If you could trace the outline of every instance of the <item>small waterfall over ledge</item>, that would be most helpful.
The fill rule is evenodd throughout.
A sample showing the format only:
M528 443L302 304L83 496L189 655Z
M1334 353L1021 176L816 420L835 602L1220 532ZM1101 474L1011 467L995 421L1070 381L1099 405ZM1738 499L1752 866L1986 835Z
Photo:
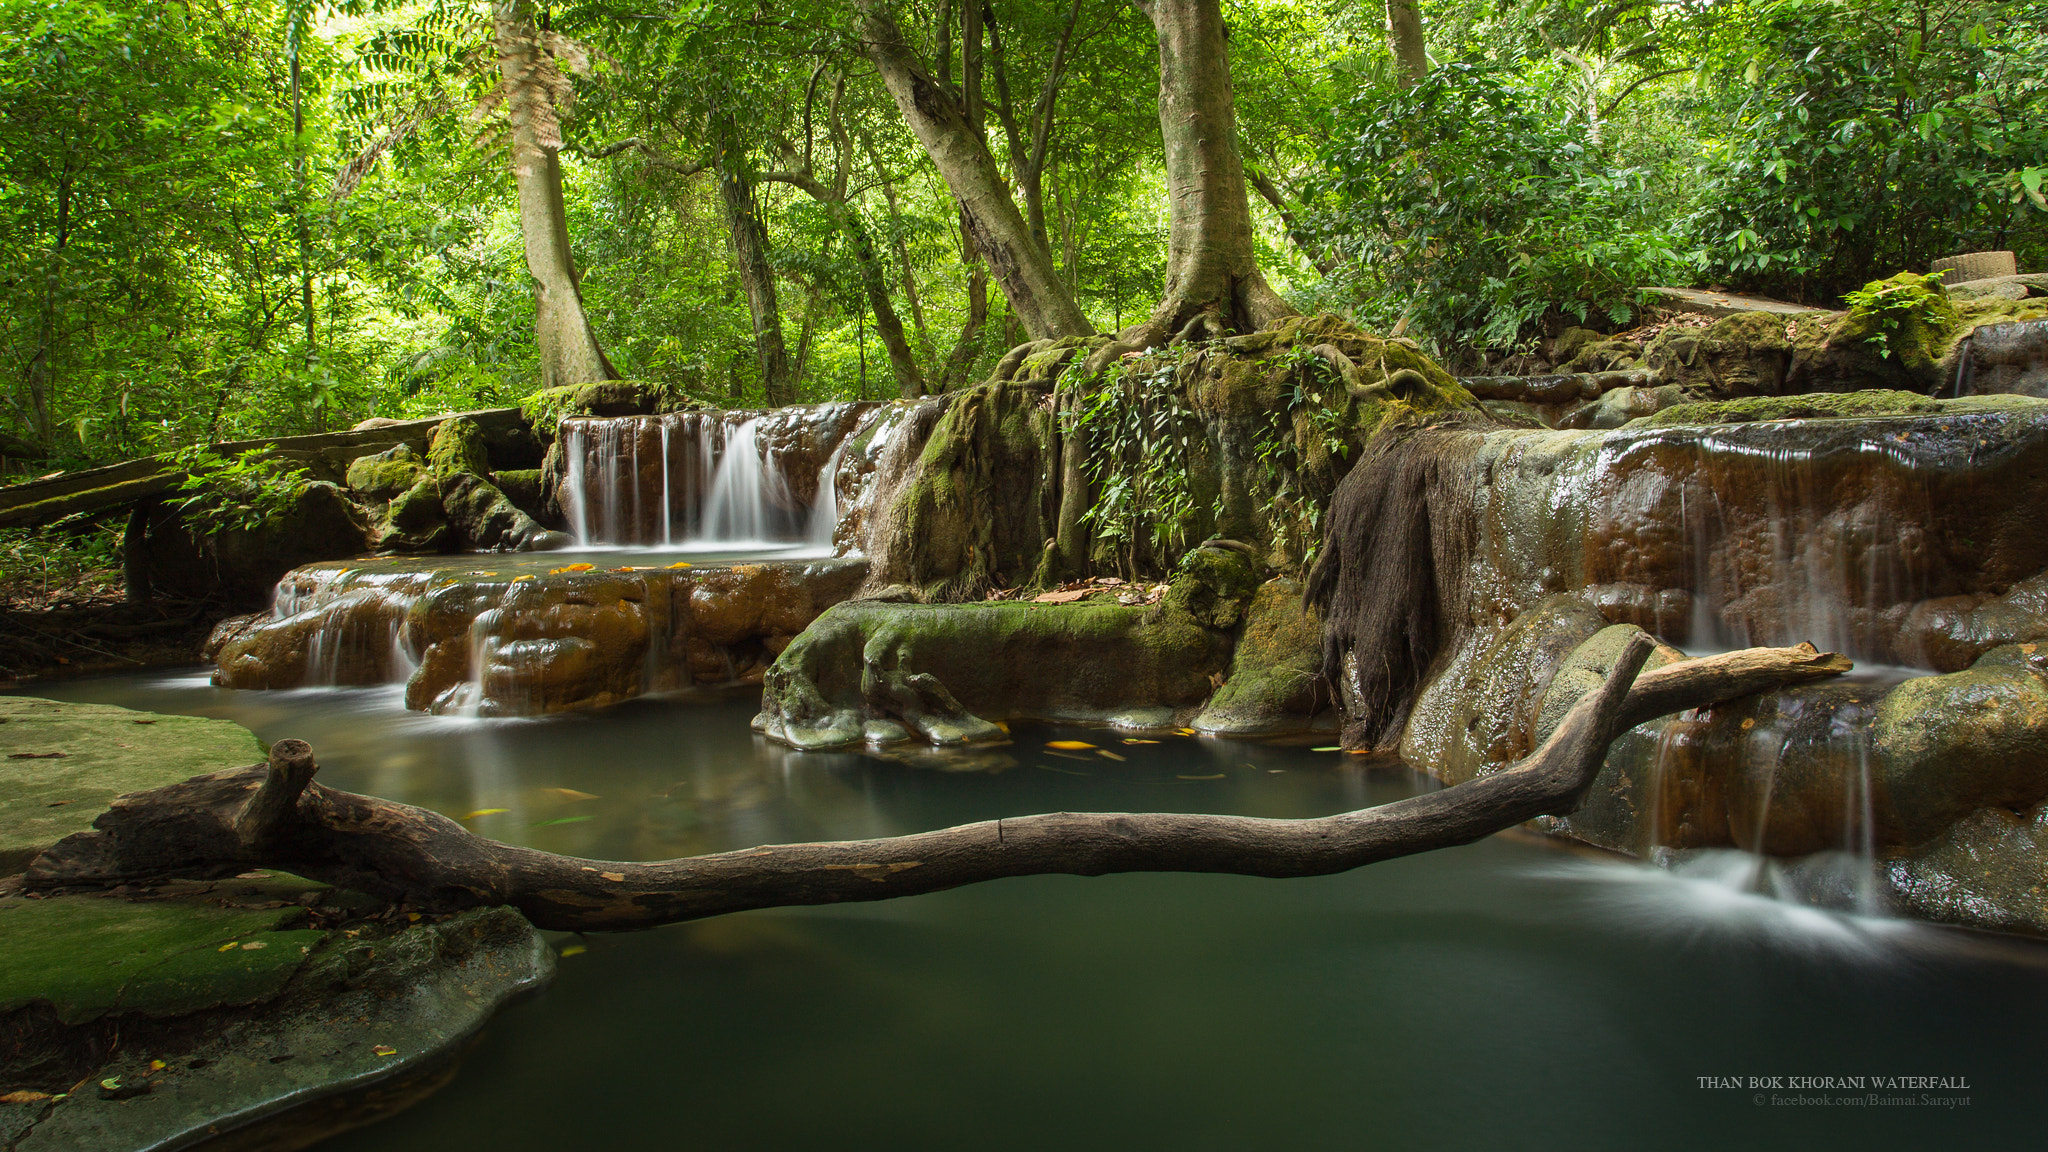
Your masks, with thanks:
M831 551L842 508L862 477L841 474L873 466L871 454L847 451L888 422L891 406L875 403L832 403L753 411L695 411L653 415L563 419L549 477L570 530L582 547L776 547Z

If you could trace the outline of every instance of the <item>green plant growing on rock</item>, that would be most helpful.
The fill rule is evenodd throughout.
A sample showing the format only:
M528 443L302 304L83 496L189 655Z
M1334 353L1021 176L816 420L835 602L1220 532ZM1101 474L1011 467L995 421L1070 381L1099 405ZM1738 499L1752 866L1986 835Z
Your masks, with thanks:
M1174 355L1116 368L1090 392L1087 383L1064 385L1082 390L1082 400L1072 411L1070 429L1084 434L1090 449L1084 470L1098 496L1082 519L1092 530L1099 548L1109 548L1126 577L1137 578L1147 567L1164 567L1189 548L1200 509L1192 478L1193 454L1204 439L1201 424L1182 396L1177 379L1181 357Z
M265 454L261 449L247 450L229 459L203 445L177 454L174 461L187 475L178 490L186 495L172 502L201 535L210 537L231 531L253 531L282 518L306 483L305 466Z
M1889 360L1896 351L1906 360L1916 352L1924 356L1930 343L1938 342L1957 322L1957 314L1942 288L1940 271L1922 276L1904 274L1868 284L1843 296L1851 314L1863 318L1867 339L1877 340L1879 357Z

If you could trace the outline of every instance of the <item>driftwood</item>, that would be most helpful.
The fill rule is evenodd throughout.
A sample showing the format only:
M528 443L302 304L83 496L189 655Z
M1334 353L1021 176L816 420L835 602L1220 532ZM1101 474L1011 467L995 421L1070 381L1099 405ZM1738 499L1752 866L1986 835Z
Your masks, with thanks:
M267 763L118 798L91 830L65 838L33 862L26 880L31 889L111 883L163 876L216 877L261 865L427 908L510 904L543 929L630 930L753 908L885 899L1011 876L1050 873L1089 875L1136 871L1196 871L1286 877L1333 873L1400 856L1467 843L1544 814L1569 814L1595 778L1611 739L1642 719L1847 670L1848 660L1810 648L1756 649L1673 665L1636 677L1653 644L1639 635L1598 689L1584 696L1540 749L1497 774L1385 806L1314 819L1282 820L1195 814L1045 814L873 840L772 846L662 862L614 863L565 857L482 839L438 813L314 785L316 766L304 741L280 740Z

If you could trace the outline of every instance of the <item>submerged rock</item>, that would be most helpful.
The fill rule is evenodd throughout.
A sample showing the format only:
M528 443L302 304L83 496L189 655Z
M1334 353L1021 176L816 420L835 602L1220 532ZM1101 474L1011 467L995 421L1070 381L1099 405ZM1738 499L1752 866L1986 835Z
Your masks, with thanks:
M1225 681L1190 724L1197 732L1238 737L1304 731L1327 702L1327 690L1321 678L1321 620L1303 605L1301 581L1280 576L1261 585L1247 609Z

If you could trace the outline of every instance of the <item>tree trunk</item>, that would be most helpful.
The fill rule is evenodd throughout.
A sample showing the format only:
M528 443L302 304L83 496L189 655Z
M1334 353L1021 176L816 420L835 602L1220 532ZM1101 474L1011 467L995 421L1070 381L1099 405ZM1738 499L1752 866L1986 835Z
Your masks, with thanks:
M1013 311L1034 339L1092 335L1094 330L1058 276L1050 255L1033 238L982 135L960 103L922 67L881 0L860 0L865 48L905 120L953 193L967 226ZM970 67L970 105L979 104L978 80ZM979 8L969 0L976 17L962 26L979 25ZM978 57L978 44L968 50Z
M1122 353L1185 337L1255 331L1297 313L1267 282L1257 266L1245 174L1238 148L1227 45L1219 0L1133 0L1151 18L1158 39L1160 76L1158 106L1164 144L1171 214L1166 282L1161 302L1147 321L1118 335L1118 339L1091 355L1087 370L1094 372Z
M519 197L521 226L528 269L534 283L537 340L543 388L617 378L586 317L569 242L559 160L560 139L550 100L541 81L541 49L527 0L497 0L494 6L494 38L510 116L512 164Z
M1396 62L1402 88L1409 87L1423 79L1429 68L1423 28L1415 0L1386 0L1387 37L1389 49Z
M790 370L773 268L769 262L767 237L759 219L753 186L743 168L741 157L726 143L717 147L715 164L732 256L748 304L754 340L756 365L767 406L777 407L794 402L796 389Z
M1601 769L1607 746L1625 728L1666 712L1707 705L1844 670L1848 661L1806 649L1755 649L1671 665L1636 678L1655 642L1639 633L1599 687L1582 698L1544 745L1516 765L1464 784L1376 808L1302 821L1190 814L1053 814L1000 819L912 835L861 841L770 846L664 862L624 863L570 858L485 840L438 813L316 786L312 751L302 740L279 741L265 765L216 773L117 799L89 831L68 836L31 862L25 882L34 890L172 876L216 877L264 866L432 910L510 904L544 930L627 930L757 908L875 900L936 891L1013 875L1183 871L1286 877L1330 874L1397 857L1471 842L1539 816L1573 812Z
M58 181L55 236L44 277L42 308L39 315L37 346L26 367L27 414L31 432L40 447L48 450L54 443L54 429L50 409L50 400L55 378L55 347L61 330L62 272L69 237L72 178L68 155Z

